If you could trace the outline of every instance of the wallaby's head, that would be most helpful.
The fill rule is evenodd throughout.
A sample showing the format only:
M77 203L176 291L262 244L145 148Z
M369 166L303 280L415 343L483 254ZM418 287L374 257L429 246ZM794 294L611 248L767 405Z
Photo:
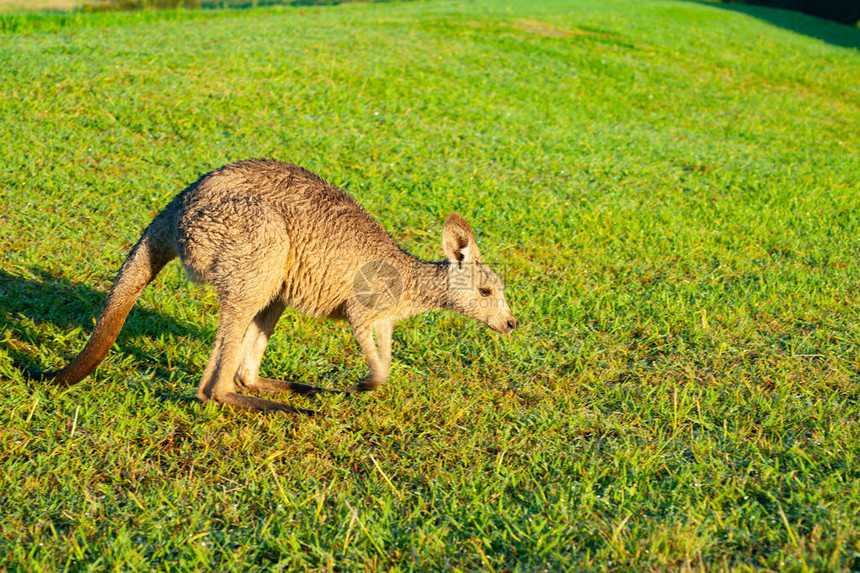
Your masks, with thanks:
M516 328L517 323L505 300L502 282L490 268L481 262L473 231L464 218L458 214L452 212L446 220L442 240L443 250L449 262L447 269L448 275L448 296L454 310L464 315L477 319L500 333L509 334Z

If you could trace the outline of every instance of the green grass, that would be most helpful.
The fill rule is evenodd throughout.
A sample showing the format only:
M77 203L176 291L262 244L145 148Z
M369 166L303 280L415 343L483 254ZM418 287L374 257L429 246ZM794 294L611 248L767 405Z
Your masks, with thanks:
M860 32L794 14L809 36L713 5L681 2L556 0L529 4L477 0L173 13L78 15L61 25L21 25L0 36L0 487L0 568L10 571L99 570L512 570L860 570L860 299L860 51L821 40ZM247 415L199 404L192 397L218 322L213 292L188 283L174 263L145 291L112 352L92 377L68 391L22 381L12 359L43 367L62 365L83 347L114 274L144 225L185 184L222 163L257 155L298 162L354 194L408 251L437 259L444 216L456 209L474 225L484 257L505 271L508 299L522 326L508 339L457 316L440 313L411 318L396 329L392 377L382 391L352 399L288 400L323 413L314 419ZM338 388L354 385L366 368L347 327L286 313L269 349L262 373Z

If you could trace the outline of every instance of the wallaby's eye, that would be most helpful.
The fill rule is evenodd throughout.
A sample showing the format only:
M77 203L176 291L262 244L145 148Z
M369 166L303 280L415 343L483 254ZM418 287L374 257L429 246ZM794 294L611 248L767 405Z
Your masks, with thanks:
M488 297L492 295L492 291L490 288L482 287L480 289L479 287L479 292L482 297Z

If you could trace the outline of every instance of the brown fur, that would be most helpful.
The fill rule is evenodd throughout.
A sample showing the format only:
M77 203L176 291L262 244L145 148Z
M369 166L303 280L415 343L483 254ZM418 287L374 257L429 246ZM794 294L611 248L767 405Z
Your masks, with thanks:
M221 312L216 339L196 394L202 402L211 400L242 409L264 411L296 411L285 404L239 393L243 390L267 393L284 391L311 393L320 389L305 385L259 377L258 370L268 339L286 305L314 316L347 320L368 362L371 374L358 385L362 389L376 389L388 376L391 357L391 331L396 321L421 312L442 307L478 319L500 332L510 333L517 324L505 301L500 280L481 261L471 228L461 216L451 213L443 231L443 247L448 261L424 262L401 250L381 226L348 195L301 167L273 160L246 160L209 172L174 198L144 232L120 270L93 333L83 351L65 369L30 375L68 385L75 384L92 372L108 353L140 292L171 259L178 256L192 280L212 284L219 297Z

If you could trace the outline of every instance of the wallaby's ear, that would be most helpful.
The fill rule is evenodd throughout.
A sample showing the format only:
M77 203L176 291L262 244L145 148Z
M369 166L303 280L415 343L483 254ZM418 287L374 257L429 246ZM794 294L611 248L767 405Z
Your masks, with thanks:
M450 262L455 263L462 268L462 264L476 262L480 260L480 254L477 247L472 229L464 218L456 213L450 213L447 218L443 233L442 240L443 252Z

